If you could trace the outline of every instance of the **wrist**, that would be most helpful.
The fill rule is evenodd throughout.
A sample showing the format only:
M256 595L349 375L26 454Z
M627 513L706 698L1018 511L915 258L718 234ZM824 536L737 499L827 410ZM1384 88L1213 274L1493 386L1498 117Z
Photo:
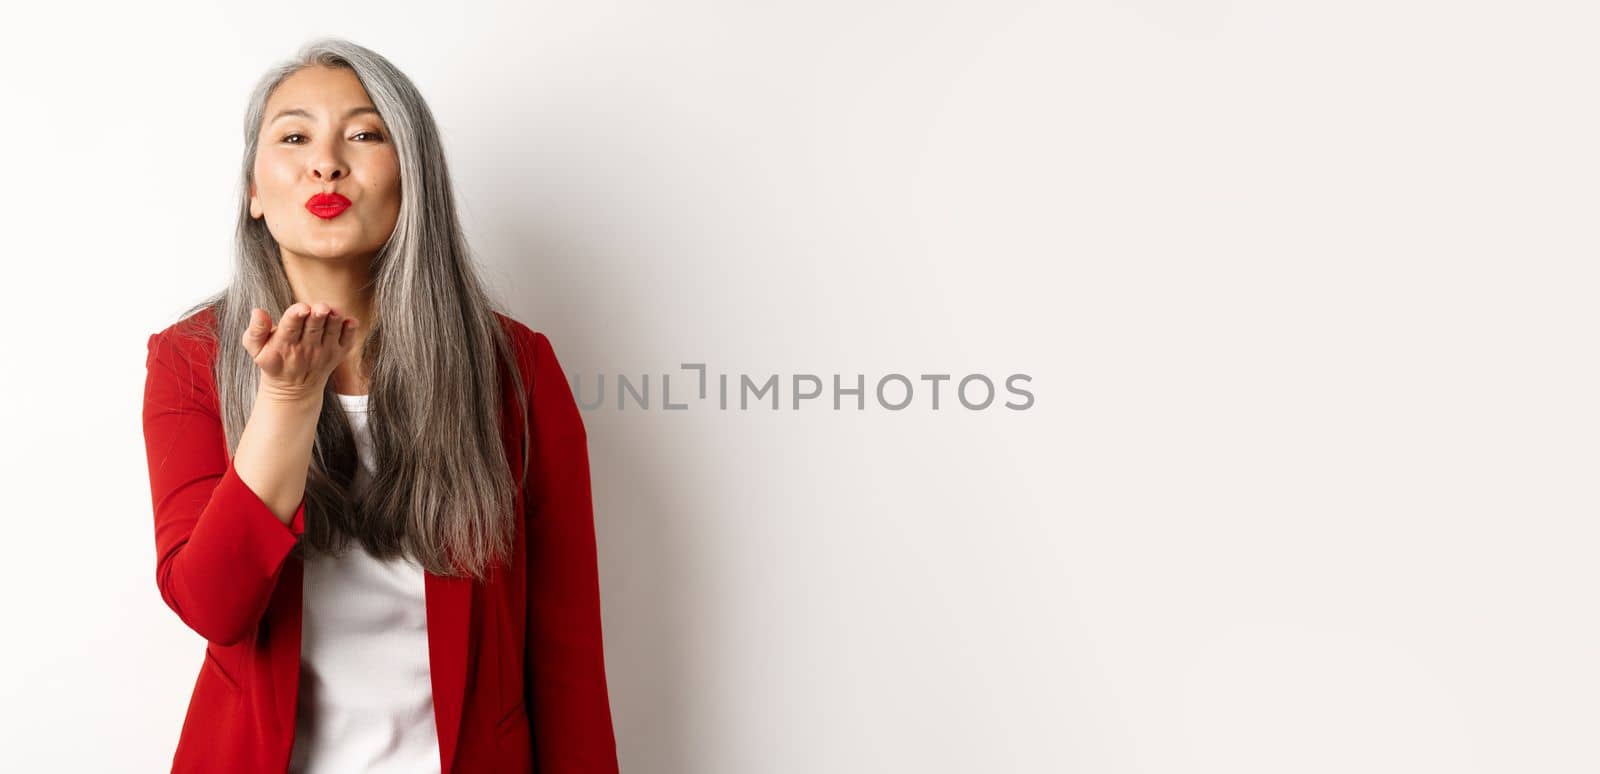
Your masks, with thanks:
M263 383L257 388L256 405L265 405L289 411L313 411L319 413L324 397L322 390L290 389Z

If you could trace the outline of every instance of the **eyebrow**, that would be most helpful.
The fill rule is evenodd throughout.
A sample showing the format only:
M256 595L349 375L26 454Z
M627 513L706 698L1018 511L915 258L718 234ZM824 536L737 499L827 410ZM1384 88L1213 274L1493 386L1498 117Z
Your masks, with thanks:
M308 119L312 118L311 114L307 111L301 108L290 108L281 111L272 117L268 122L269 124L288 116L300 116ZM343 118L348 119L356 115L368 113L378 115L376 108L372 106L359 106L348 110Z

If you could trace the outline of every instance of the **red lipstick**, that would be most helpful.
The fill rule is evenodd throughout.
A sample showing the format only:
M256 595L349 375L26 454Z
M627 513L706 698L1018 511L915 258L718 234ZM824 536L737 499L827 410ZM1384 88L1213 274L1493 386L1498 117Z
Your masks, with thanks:
M314 195L305 203L305 207L314 214L323 219L330 219L337 216L352 204L349 199L337 193L319 193Z

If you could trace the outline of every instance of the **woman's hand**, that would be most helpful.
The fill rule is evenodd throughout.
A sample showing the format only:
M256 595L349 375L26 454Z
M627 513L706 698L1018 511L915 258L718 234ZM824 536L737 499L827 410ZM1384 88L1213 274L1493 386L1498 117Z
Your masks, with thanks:
M261 371L260 390L264 396L292 402L319 400L331 375L350 352L357 338L359 322L353 318L345 318L326 304L295 303L286 310L280 323L274 328L270 315L259 307L251 310L251 322L243 336L243 345Z

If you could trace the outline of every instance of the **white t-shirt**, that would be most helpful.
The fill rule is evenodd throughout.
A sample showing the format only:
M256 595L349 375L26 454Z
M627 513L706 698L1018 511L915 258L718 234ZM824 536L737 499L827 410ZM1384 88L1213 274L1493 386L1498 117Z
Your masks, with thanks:
M406 773L439 772L441 768L432 698L423 570L409 558L379 562L354 541L349 554L339 558L314 556L304 563L301 670L295 737L289 770L293 774ZM366 487L376 469L367 426L367 395L336 395L353 422L360 461L354 486Z

